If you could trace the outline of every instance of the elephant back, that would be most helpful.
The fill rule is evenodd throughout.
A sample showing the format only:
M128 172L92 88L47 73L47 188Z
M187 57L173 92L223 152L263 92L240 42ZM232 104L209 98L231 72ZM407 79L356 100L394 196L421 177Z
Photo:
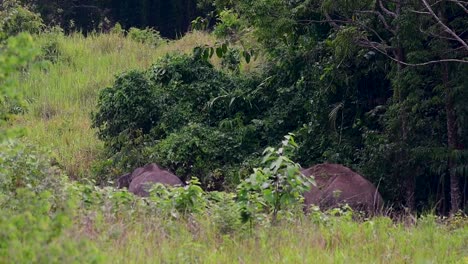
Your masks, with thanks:
M347 204L355 210L364 211L368 213L375 213L380 210L383 205L383 201L381 196L376 187L362 176L348 168L339 164L319 164L301 171L306 176L313 176L316 182L316 186L312 186L311 189L304 194L306 209L312 205L317 205L323 209L333 208L343 204Z

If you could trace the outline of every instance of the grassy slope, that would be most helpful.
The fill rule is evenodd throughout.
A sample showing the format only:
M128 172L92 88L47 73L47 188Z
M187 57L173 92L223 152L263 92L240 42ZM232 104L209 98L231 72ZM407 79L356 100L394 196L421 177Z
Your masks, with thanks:
M148 45L138 43L117 35L102 34L91 36L86 38L78 34L67 37L59 38L59 45L64 54L62 60L50 66L46 71L38 67L34 69L27 75L22 77L20 86L25 97L30 103L29 112L15 121L14 125L23 127L28 130L27 139L39 145L48 147L55 155L57 160L72 178L77 179L84 177L89 173L90 166L100 153L102 149L102 143L96 139L95 132L90 127L90 114L95 107L99 90L112 84L115 75L130 69L146 69L158 58L170 52L186 53L191 51L195 45L214 43L214 39L209 35L198 32L190 34L179 40L164 44L155 48Z
M205 217L194 224L183 220L167 222L156 217L153 219L136 219L132 222L113 220L101 225L99 230L88 230L88 225L77 225L78 233L92 239L106 258L106 263L230 263L234 262L243 263L468 263L467 253L468 227L450 231L445 227L429 221L410 228L393 224L386 219L362 223L347 221L318 226L309 221L299 221L295 223L284 223L272 228L259 228L252 234L241 233L221 236L210 223L209 217ZM90 127L90 113L95 107L98 91L112 83L116 74L134 68L145 69L159 57L169 52L190 52L197 43L214 43L214 39L208 35L200 33L192 33L179 40L155 48L128 40L116 35L99 35L86 38L76 35L60 39L60 45L68 59L51 66L47 71L37 68L21 78L21 87L30 104L30 111L16 120L13 125L26 128L29 132L26 138L34 143L50 148L59 162L74 179L87 176L91 164L99 156L103 144L96 139L95 132Z

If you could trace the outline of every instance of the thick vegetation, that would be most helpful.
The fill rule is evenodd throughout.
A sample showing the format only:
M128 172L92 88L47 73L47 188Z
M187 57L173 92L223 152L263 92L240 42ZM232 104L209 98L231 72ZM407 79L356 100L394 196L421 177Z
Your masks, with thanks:
M220 177L226 188L243 177L242 173L266 146L273 145L289 132L296 133L300 148L294 158L304 166L325 161L345 164L361 171L377 184L390 205L411 210L435 210L441 213L455 213L465 207L467 194L466 166L467 154L465 148L467 137L465 117L468 109L461 99L467 97L466 76L468 45L460 37L467 22L462 17L463 3L453 2L426 7L425 2L376 5L370 2L359 4L333 3L326 1L267 2L246 0L230 4L216 2L215 6L220 10L219 21L214 30L215 35L226 37L225 43L239 43L245 50L237 54L237 59L251 60L245 40L252 37L249 32L253 32L267 58L262 72L253 77L233 70L229 75L213 68L209 73L192 62L198 58L202 61L215 53L228 62L232 57L224 45L197 49L192 60L172 57L159 62L145 73L150 81L144 81L133 73L119 79L111 90L106 90L102 93L96 125L119 122L135 113L134 102L120 103L116 115L104 116L114 100L121 100L104 93L129 95L127 87L141 87L141 97L153 103L139 106L138 113L147 116L144 123L132 123L120 128L119 142L130 142L138 131L142 136L137 141L146 147L150 159L160 162L186 178L188 174L199 177L205 186L212 185L213 178ZM125 157L141 157L144 151L139 150ZM428 9L423 17L413 10ZM107 127L101 127L101 136L109 131ZM200 72L195 79L191 76L198 68ZM167 87L162 94L156 86ZM102 138L109 143L117 138ZM111 149L111 153L119 153L120 149ZM435 16L430 14L434 8L438 12ZM151 100L144 92L153 93ZM217 161L229 166L221 168ZM443 34L455 35L444 39ZM200 76L211 76L204 81ZM122 137L123 128L128 135ZM219 141L229 142L220 146ZM230 6L230 11L222 10Z
M142 263L191 262L223 263L242 262L406 263L410 262L463 263L468 259L466 204L467 142L466 72L467 59L465 3L461 1L277 1L134 1L132 6L124 1L8 1L1 1L0 14L0 263ZM371 218L344 205L324 212L314 205L304 215L303 194L315 181L300 174L300 168L321 162L341 163L361 172L377 185L388 205L383 215ZM111 186L118 176L148 162L155 162L173 172L188 183L183 187L152 186L149 197L142 198ZM173 32L181 32L195 11L195 2L201 10L212 12L206 17L199 17L191 24L197 28L212 29L212 33L194 31L173 42L162 38ZM151 22L148 14L156 10L161 15Z
M173 55L160 60L144 72L131 71L118 77L113 87L102 90L99 100L99 110L94 116L94 124L99 130L99 136L106 144L107 149L114 154L113 158L127 170L140 166L152 160L172 170L183 179L187 179L191 176L197 176L202 182L204 187L218 185L216 189L220 189L224 180L232 180L233 176L239 178L238 172L230 171L232 166L239 164L256 150L260 140L251 122L258 110L253 107L254 102L249 102L242 98L232 96L246 94L255 88L258 82L249 78L230 75L217 70L207 61L201 58L186 56L177 56ZM226 98L231 102L229 106L225 105Z

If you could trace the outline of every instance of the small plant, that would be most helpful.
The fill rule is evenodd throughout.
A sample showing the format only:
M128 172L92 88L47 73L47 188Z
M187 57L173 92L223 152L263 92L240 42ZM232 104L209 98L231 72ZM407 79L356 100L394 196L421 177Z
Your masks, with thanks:
M154 29L150 28L140 29L133 27L131 28L130 28L127 35L129 38L138 42L149 44L154 46L158 46L163 40L159 32Z
M121 24L117 22L110 30L110 33L113 34L120 36L123 36L125 34L125 30L122 28Z
M60 42L64 37L63 29L57 26L52 28L47 29L44 33L39 36L41 37L37 39L40 44L41 48L41 54L39 58L45 61L48 61L52 63L55 63L63 59L65 60L68 59L63 52Z
M241 57L242 59L241 51L237 48L229 48L228 50L221 59L221 66L225 69L226 69L235 73L239 73L240 71Z
M206 194L200 186L200 181L196 178L192 178L187 186L183 187L168 187L161 184L155 184L150 191L150 199L156 206L162 208L162 212L170 213L174 216L177 217L179 213L183 215L187 215L193 213L198 213L203 212L206 208Z
M240 204L235 201L235 194L231 193L223 192L218 192L214 191L207 194L209 203L209 210L211 221L219 232L223 234L231 234L235 232L240 230L242 226L240 210Z
M11 197L16 195L18 189L24 188L30 191L38 193L48 191L57 196L56 198L62 198L64 185L64 177L57 168L52 167L49 159L46 154L42 152L34 146L19 143L11 140L0 143L0 172L0 192Z
M215 27L213 33L219 38L231 38L229 39L235 38L242 26L241 20L239 18L238 14L237 14L231 10L227 9L226 9L222 11L221 11L218 18L218 22Z
M37 193L25 188L19 188L15 199L11 199L6 202L0 198L0 263L59 263L63 262L70 263L76 262L83 263L98 263L102 262L102 255L90 241L77 237L71 238L68 231L72 228L76 210L76 205L72 199L68 199L68 201L56 209L51 201L53 195L47 191Z
M272 215L272 221L276 223L279 213L283 210L289 209L295 205L300 204L303 199L302 195L305 191L309 190L312 184L315 184L313 178L306 178L300 171L300 166L288 157L297 146L294 140L293 134L288 134L282 142L282 147L276 149L272 147L268 147L263 153L264 157L262 162L266 167L254 169L254 172L238 186L238 198L240 202L244 204L243 211L244 220L251 220L259 210Z

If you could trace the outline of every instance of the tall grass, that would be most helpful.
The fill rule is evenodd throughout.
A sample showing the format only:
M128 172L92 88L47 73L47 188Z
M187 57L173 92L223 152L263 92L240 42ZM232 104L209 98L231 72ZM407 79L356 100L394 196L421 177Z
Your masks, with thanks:
M115 75L130 69L143 69L147 68L160 57L170 52L185 53L191 52L196 45L211 44L215 42L212 36L201 32L192 32L178 40L164 43L157 47L136 42L117 34L97 34L86 37L80 34L74 34L70 36L57 36L60 56L56 63L35 67L25 75L18 77L20 81L20 90L29 104L29 111L15 121L13 125L26 128L28 132L27 139L41 146L48 146L55 155L58 162L66 171L71 178L78 179L88 175L92 164L102 151L102 143L96 138L94 130L90 128L90 114L95 108L99 90L112 84ZM38 36L38 42L44 42L45 36Z
M156 217L131 224L115 223L104 232L96 235L94 241L101 252L105 252L106 262L111 263L466 263L468 255L468 227L452 230L445 226L437 224L434 217L422 218L414 228L395 223L387 218L378 218L362 223L337 218L326 223L316 223L306 218L293 222L285 222L273 227L257 227L252 233L242 232L226 235L220 234L208 220L190 221L167 221Z

